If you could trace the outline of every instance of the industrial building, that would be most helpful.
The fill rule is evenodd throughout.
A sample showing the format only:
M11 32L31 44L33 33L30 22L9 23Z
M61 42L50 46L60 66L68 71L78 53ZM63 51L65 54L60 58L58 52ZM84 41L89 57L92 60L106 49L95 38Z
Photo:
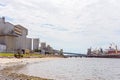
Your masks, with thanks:
M41 42L41 46L40 49L42 50L46 50L46 43L45 42Z
M28 29L27 29L24 27L20 25L14 25L8 22L5 22L5 18L3 17L1 18L0 19L0 44L6 46L6 48L5 52L13 52L17 50L18 49L27 49L31 50L32 48L32 38L28 38L26 37L28 34ZM34 49L38 49L39 45L39 39L33 39L33 47Z
M54 51L56 50L54 49L49 45L46 45L46 42L41 42L41 48L40 46L41 53L45 54L43 53L47 52L52 54L55 53L59 53Z
M34 39L33 40L33 50L39 49L39 42L40 42L38 38Z

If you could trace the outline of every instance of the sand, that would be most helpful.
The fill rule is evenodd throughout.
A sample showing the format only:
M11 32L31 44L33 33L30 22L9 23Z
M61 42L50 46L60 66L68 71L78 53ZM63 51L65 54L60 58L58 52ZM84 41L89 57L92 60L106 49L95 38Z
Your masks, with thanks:
M0 58L0 80L48 80L50 79L41 78L33 76L26 75L24 74L19 74L14 71L18 70L28 64L36 63L37 62L41 62L46 61L59 59L54 57L54 58L49 57L51 58L19 58L21 59L13 58Z
M14 66L20 64L27 64L39 62L44 61L55 60L56 58L49 57L51 58L18 58L20 59L14 58L0 58L0 67L2 68L3 67L10 66ZM57 58L57 59L58 59L59 58Z

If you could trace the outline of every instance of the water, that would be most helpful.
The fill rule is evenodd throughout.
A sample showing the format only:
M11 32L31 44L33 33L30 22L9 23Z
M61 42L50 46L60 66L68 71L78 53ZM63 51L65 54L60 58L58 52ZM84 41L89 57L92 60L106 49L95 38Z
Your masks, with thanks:
M47 78L58 80L120 80L120 59L104 58L66 58L64 59L60 59L52 60L44 62L37 63L29 65L28 65L18 72L23 73L29 75L42 77Z

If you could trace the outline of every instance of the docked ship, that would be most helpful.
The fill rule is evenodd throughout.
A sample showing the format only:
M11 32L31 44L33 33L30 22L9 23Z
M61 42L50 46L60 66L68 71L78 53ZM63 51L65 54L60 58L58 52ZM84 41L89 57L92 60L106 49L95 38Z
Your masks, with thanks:
M89 48L87 53L87 57L92 57L105 58L120 58L120 51L117 47L116 45L115 48L113 48L110 46L109 48L104 50L101 48L98 50L91 50L91 48Z

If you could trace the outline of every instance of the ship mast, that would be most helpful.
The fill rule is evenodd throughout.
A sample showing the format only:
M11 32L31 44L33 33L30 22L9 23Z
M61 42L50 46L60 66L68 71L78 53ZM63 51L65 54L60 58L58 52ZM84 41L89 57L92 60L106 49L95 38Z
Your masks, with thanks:
M111 43L109 48L111 49L113 45L114 47L115 45L115 50L114 48L116 55L118 52L118 48L116 44L115 43Z
M117 46L116 44L115 49L116 55L118 53Z

